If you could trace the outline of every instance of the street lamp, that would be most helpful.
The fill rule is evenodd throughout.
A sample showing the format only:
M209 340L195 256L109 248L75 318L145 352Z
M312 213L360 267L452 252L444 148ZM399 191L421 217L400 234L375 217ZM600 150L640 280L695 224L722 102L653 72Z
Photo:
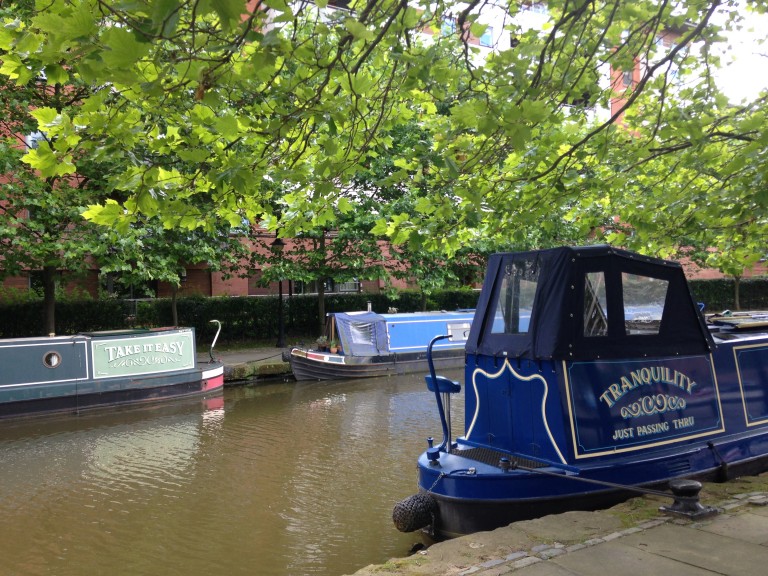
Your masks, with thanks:
M279 281L278 317L278 340L275 347L284 348L285 346L285 331L283 313L283 292L282 277ZM271 251L276 255L281 255L285 247L285 242L276 235L275 239L271 245Z

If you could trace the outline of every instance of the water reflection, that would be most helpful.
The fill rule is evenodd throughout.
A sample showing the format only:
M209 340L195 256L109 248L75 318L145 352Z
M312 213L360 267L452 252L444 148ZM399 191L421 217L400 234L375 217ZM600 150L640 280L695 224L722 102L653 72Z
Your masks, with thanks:
M165 408L0 425L0 515L4 537L0 542L0 556L8 573L36 575L154 574L194 576L198 574L321 575L348 574L365 565L404 555L417 537L398 533L391 523L392 504L416 490L415 459L429 435L441 435L433 400L419 375L407 377L348 382L294 383L227 389L219 405L177 404ZM454 406L454 422L460 421L461 406Z

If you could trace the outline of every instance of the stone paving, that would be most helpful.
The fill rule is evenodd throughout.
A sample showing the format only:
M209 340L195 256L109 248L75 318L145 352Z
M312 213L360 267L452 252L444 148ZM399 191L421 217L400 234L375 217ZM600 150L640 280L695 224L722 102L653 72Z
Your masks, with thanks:
M225 386L233 386L293 379L289 363L283 360L283 354L290 350L286 348L276 348L258 348L235 351L222 351L214 350L213 356L224 364L224 372ZM198 355L198 362L208 362L210 358L210 353L201 351Z

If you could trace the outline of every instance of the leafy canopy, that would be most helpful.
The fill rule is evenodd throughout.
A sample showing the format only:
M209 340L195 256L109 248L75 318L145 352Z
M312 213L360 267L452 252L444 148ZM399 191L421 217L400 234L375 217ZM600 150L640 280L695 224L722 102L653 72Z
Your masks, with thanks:
M237 227L246 218L289 236L330 228L367 193L351 184L381 156L388 154L392 167L380 182L414 198L405 212L382 211L372 234L386 234L396 242L448 253L480 240L510 244L552 241L566 225L569 237L598 233L615 219L632 225L632 236L611 228L608 240L659 253L683 241L724 249L731 243L745 243L752 255L765 234L765 120L763 100L733 108L712 80L725 30L744 26L744 16L732 1L624 1L551 0L539 26L529 27L530 3L438 2L391 0L352 0L348 10L326 10L326 1L240 0L40 0L29 13L9 11L0 30L1 73L23 86L44 74L49 85L87 84L92 89L76 108L64 112L43 107L34 115L55 144L28 154L24 160L44 177L76 173L83 158L115 158L120 169L107 175L105 186L118 202L94 202L84 214L91 221L127 229L142 217L160 219L168 227L214 229L214 215ZM405 122L415 122L428 136L429 149L418 153L392 144L393 129ZM502 29L511 41L483 54L467 38L487 33L491 25L494 39ZM764 12L767 2L756 0L749 9ZM492 22L479 16L496 9ZM625 71L634 81L622 84Z

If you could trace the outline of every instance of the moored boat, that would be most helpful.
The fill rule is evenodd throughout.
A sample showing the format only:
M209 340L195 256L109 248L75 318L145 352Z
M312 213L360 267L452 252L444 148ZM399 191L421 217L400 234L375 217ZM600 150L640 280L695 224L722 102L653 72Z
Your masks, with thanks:
M197 363L194 328L160 328L84 333L72 336L58 336L0 340L0 418L60 412L78 412L86 409L156 401L182 397L219 394L223 387L223 365L213 359L212 349L210 363Z
M415 313L396 313L380 314L369 312L328 313L330 342L339 346L337 351L295 347L290 352L290 363L295 380L319 380L375 377L415 372L426 368L426 353L429 342L437 334L451 335L434 350L434 361L440 369L457 368L464 365L464 345L474 314L473 310L462 310L454 312L442 311Z
M759 317L751 322L744 317L720 317L710 326L694 301L680 264L603 246L492 255L466 346L464 435L452 441L443 406L445 396L460 391L460 384L432 375L427 380L435 395L443 427L443 442L429 447L418 459L418 493L396 504L392 516L401 531L427 530L436 538L454 537L552 513L601 508L635 495L638 488L658 488L676 479L723 479L768 469L768 325Z

